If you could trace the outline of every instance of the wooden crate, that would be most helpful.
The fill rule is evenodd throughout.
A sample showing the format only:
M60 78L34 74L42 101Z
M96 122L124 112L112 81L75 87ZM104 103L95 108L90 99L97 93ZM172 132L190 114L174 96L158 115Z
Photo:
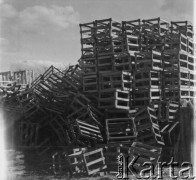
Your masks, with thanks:
M140 39L139 36L138 36L131 34L125 33L127 34L123 34L122 36L123 46L123 51L128 52L126 53L134 54L135 52L139 52L141 49L140 43Z
M97 141L98 142L102 142L103 140L102 133L101 135L100 129L97 125L90 123L92 124L88 123L87 123L78 119L76 119L76 125L77 125L80 136L84 136L90 139L93 139Z
M195 71L196 68L195 63L195 57L192 55L188 53L187 56L188 54L188 70L191 72Z
M142 29L142 31L148 34L164 35L167 35L169 31L169 22L168 22L164 20L159 17L158 18L148 19L146 19L142 20L143 24Z
M187 38L187 52L192 55L196 54L194 52L195 45L193 41L193 39Z
M117 144L115 143L129 144L135 140L137 136L135 124L133 120L134 119L128 118L114 118L112 119L106 119L106 126L107 140L108 144L113 143Z
M92 93L98 92L98 80L97 75L84 75L83 78L83 92L89 92L87 93L92 92L90 93L94 92Z
M179 33L181 33L186 36L192 39L194 34L193 31L193 26L190 22L186 21L171 21L171 33L176 33L174 34Z
M135 53L135 67L136 71L144 71L149 70L162 71L163 68L162 63L162 57L161 53L154 51L150 51L152 52L145 52Z
M62 76L57 76L54 74L50 75L47 79L48 80L45 80L47 83L54 87L58 88L58 90L59 92L62 88L62 78L63 74ZM40 83L42 83L41 81Z
M161 130L161 134L163 135L164 141L167 147L170 146L175 145L176 141L179 135L179 130L180 126L179 128L180 125L178 121L176 122L171 122L164 126Z
M81 86L82 88L81 82L76 79L75 79L71 76L67 74L68 75L66 75L62 77L62 84L61 84L63 88L64 88L68 90L70 90L70 89L74 91L76 91L80 90Z
M97 58L97 71L100 73L104 72L102 73L104 73L113 71L114 59L112 54L107 54L109 55L99 56Z
M135 55L124 53L122 54L120 54L114 57L114 71L127 71L129 72L134 68L135 64Z
M93 58L93 62L94 60L96 64L86 64L82 65L82 68L83 74L88 75L94 75L98 72L97 67L97 62L95 61L98 61Z
M86 167L88 175L92 175L100 171L106 170L107 166L105 163L105 158L103 154L103 148L100 148L96 150L90 152L84 153L84 159L86 163Z
M166 51L175 50L179 50L184 52L188 52L188 48L187 47L188 43L187 38L186 36L180 33L178 34L171 34L167 36L165 36L165 38L164 42L165 46L164 50Z
M132 77L131 73L123 71L121 72L116 72L106 73L102 73L101 72L99 81L100 89L100 90L113 89L118 88L123 90L130 91L132 90Z
M155 89L161 88L161 76L160 72L154 71L138 71L134 73L134 88L137 89L143 89L150 88L154 89L157 88Z
M80 65L78 64L77 64L73 66L69 66L69 68L66 72L65 70L65 75L63 75L73 83L71 84L74 84L77 89L80 89L82 86L82 75L83 73Z
M88 22L90 23L79 24L80 28L81 39L90 38L92 38L95 34L95 22Z
M172 70L174 71L164 71L163 74L163 87L166 88L176 88L180 87L181 88L185 88L190 87L190 76L189 72L185 71L186 70L181 70L180 72L176 70Z
M137 140L144 143L152 145L164 145L164 142L160 132L159 124L158 123L158 119L156 115L156 110L153 108L149 107L145 107L137 112L135 115L135 119L134 120L136 125L136 129L138 133Z
M154 146L153 146L138 142L134 142L131 147L131 159L139 157L134 167L138 173L143 169L144 169L143 164L146 162L150 162L155 166L152 168L156 168L158 162L161 155L162 148L158 148ZM133 173L135 173L134 171Z
M98 149L93 151L87 152L80 151L76 153L68 155L67 157L70 168L70 170L73 176L74 175L81 176L81 175L86 176L90 176L95 174L98 172L102 171L107 168L106 164L105 163L105 158L103 154L103 149L101 148ZM76 160L77 158L77 162ZM77 172L76 170L77 168Z
M58 78L61 79L64 74L62 73L64 72L62 72L58 69L53 66L50 66L44 73L36 78L32 83L32 88L33 88L42 81L46 80L49 76L54 75Z
M93 47L89 45L87 46L88 45L84 46L84 44L81 50L82 52L82 58L84 58L95 57L96 55L96 50L94 46Z
M58 114L61 114L65 112L65 111L64 107L68 100L68 98L65 93L65 92L56 91L56 89L51 90L51 89L42 86L42 88L39 83L34 90L36 96L36 100L37 100L39 105L42 106L43 106L48 110L54 112Z
M110 18L111 19L107 19L97 20L95 22L95 34L97 39L105 37L118 37L118 36L121 32L121 23L115 21Z
M165 88L163 92L163 99L165 100L180 101L180 99L185 99L189 100L190 96L190 89L189 87L183 88L179 88L180 87L176 88L167 88L167 89Z
M179 110L179 103L172 101L160 101L159 103L158 116L159 120L164 121L172 122L175 121L177 111Z
M193 70L193 63L189 63L188 60L188 54L186 52L175 50L171 50L173 51L164 51L163 61L164 63L164 70L167 71L171 71L176 70L181 71L185 70L186 72L190 67L190 69L192 68Z
M95 33L95 23L93 22L89 22L91 23L80 24L81 43L81 46L82 58L89 57L94 57L95 55L95 35L94 37Z
M71 176L82 176L86 175L86 168L83 155L83 151L80 151L72 154L70 154L66 157L67 159L67 161L69 165L69 170L71 174Z
M76 83L69 80L71 79L67 79L64 77L64 73L57 69L52 66L42 75L35 80L32 84L32 88L34 88L34 92L39 95L44 99L46 99L52 95L50 94L60 94L61 91L61 94L65 94L65 89L63 88L71 88L76 90L79 87L75 84Z
M114 89L112 90L103 90L99 92L99 97L98 104L99 108L104 109L116 108L119 109L129 109L129 91L125 91L118 89Z
M116 22L111 19L104 19L102 20L96 20L95 22L95 26L96 46L96 52L98 56L103 56L112 55L116 53L122 52L122 41L119 36L121 33L121 23Z
M122 21L122 28L123 34L134 35L140 35L141 33L141 20L139 19L135 20L127 21Z
M141 108L145 106L149 105L153 103L153 104L157 104L158 100L159 102L161 98L161 93L163 92L159 89L151 88L149 89L138 89L133 91L133 102L132 102L134 107L141 107Z
M162 52L166 47L165 48L164 39L165 36L157 35L156 36L152 34L153 35L143 35L140 41L141 41L141 51L147 52L152 51Z
M194 102L195 96L196 91L194 87L191 87L190 90L189 94L190 96L189 95L190 100L193 100Z
M113 37L102 37L104 38L97 39L96 44L96 55L99 56L116 55L114 54L122 53L124 49L123 48L123 39L119 37L111 38Z

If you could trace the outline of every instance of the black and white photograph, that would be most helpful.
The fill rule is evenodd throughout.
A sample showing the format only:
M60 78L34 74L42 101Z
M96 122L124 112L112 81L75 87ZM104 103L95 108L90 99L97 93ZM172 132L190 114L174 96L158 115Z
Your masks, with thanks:
M166 180L196 179L196 109L194 105L196 101L195 95L196 91L196 1L192 0L0 0L0 180L116 180L121 179L140 180L144 179L155 180L161 179Z

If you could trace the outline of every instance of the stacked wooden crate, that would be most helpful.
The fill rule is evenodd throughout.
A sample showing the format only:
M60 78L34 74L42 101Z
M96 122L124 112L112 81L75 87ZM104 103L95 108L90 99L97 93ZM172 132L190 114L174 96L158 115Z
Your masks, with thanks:
M137 135L135 124L133 119L129 118L114 118L112 119L106 119L107 137L108 144L117 143L130 144L136 139Z
M126 56L129 56L131 62L131 66L130 66L129 70L134 70L135 64L135 52L137 52L141 51L142 38L141 29L141 20L139 19L135 20L129 21L122 21L122 33L123 45L123 49L125 54L129 54Z
M177 102L171 101L172 100L168 101L160 101L159 104L158 115L159 121L164 122L171 122L175 121L176 117L176 114L179 108L179 103Z
M111 19L105 19L103 20L96 20L95 23L95 29L96 49L96 53L97 57L98 69L99 73L105 72L112 71L114 66L114 57L123 51L122 42L121 37L120 39L121 29L121 23L115 21Z
M161 82L163 66L162 59L162 51L164 47L163 41L163 37L168 34L169 28L169 23L160 19L161 18L151 19L143 20L140 28L140 51L135 53L135 58L134 81L133 102L134 108L140 108L152 104L156 104L161 98L162 93L161 88Z
M131 156L132 160L133 158L137 159L137 162L135 164L134 169L132 168L130 168L133 174L138 173L139 175L139 171L141 174L141 170L143 170L143 164L150 161L151 163L151 167L156 168L162 151L162 149L160 148L149 145L144 144L139 142L134 142L131 147ZM135 173L134 171L135 170Z
M166 21L158 17L159 18L150 19L146 19L142 20L143 24L142 25L142 51L148 51L152 50L160 52L164 49L164 37L168 34L169 30L169 23Z
M128 45L125 43L126 39L122 35L122 30L121 23L116 22L111 19L105 19L101 20L97 20L91 23L80 24L81 39L82 52L82 56L80 61L82 66L83 72L83 92L94 94L94 96L98 96L98 104L97 104L100 109L124 109L129 110L130 92L132 89L131 82L132 84L132 74L130 73L131 67L131 56L127 53L126 49Z
M123 40L121 36L122 32L121 23L116 22L111 19L106 19L104 20L99 20L95 21L96 31L96 44L97 56L98 68L99 88L99 92L98 107L106 109L124 109L129 110L129 94L131 79L131 74L124 71L123 67L120 69L120 63L118 63L118 69L116 65L116 58L123 58L119 56L123 53Z
M152 107L146 107L141 109L136 113L134 121L135 121L136 126L136 130L138 134L137 139L137 141L147 144L151 145L160 146L165 145L161 134L159 125L159 121L156 115L156 110Z
M194 70L195 70L194 44L193 41L193 26L189 22L185 21L180 21L178 22L171 22L171 32L165 38L165 48L163 54L164 65L163 86L164 93L163 94L163 98L169 100L167 99L173 100L178 102L182 99L190 100L194 98L194 93L195 79L194 81L195 74Z
M94 175L99 172L102 171L107 168L107 166L105 162L105 158L103 154L103 148L100 148L92 151L86 152L88 151L83 148L80 148L79 151L72 154L67 155L66 157L70 173L71 173L71 176L75 175L78 176L87 176Z
M81 32L82 56L80 60L83 68L83 88L84 92L93 94L98 96L98 108L103 109L107 114L107 118L111 118L110 119L110 123L114 121L118 118L128 117L130 108L130 102L132 98L132 82L133 76L131 72L132 66L134 66L134 52L139 51L139 38L130 34L128 30L123 32L121 23L114 21L111 19L104 19L102 20L97 20L91 23L84 24L80 24ZM125 138L127 142L135 138L135 134L131 135L123 131L125 134L123 135L117 131L115 140L119 137L121 142L123 143ZM110 143L110 136L112 132L108 132L108 143ZM133 123L130 123L130 132L134 127ZM107 128L109 128L109 119L106 124ZM132 122L132 120L127 118L128 122ZM87 38L83 35L88 33ZM87 43L89 47L85 49ZM115 112L115 116L113 113L110 112Z
M135 55L136 59L136 67L134 75L134 82L133 101L134 107L138 107L140 108L151 104L152 103L157 103L161 98L161 78L162 64L161 53L160 53L156 51L151 51L149 52L142 52L138 53Z

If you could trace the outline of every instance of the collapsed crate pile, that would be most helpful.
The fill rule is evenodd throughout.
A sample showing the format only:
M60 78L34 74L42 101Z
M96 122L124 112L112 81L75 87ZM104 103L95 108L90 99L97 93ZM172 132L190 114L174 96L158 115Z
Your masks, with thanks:
M179 134L179 122L176 116L183 99L193 102L195 81L194 77L195 63L193 36L193 27L188 21L167 22L159 18L154 19L126 21L120 23L110 19L98 20L80 25L81 43L81 57L77 65L71 66L67 69L62 71L52 66L47 71L32 82L31 86L19 91L13 88L10 94L2 88L1 105L4 110L7 119L14 119L17 113L16 133L20 138L16 145L35 148L41 154L54 148L61 150L53 155L53 163L55 168L60 164L65 166L69 164L71 175L91 175L101 171L117 171L117 156L122 153L131 156L135 154L144 155L147 160L154 156L154 165L158 161L162 150L170 148L168 155L172 156L173 150Z

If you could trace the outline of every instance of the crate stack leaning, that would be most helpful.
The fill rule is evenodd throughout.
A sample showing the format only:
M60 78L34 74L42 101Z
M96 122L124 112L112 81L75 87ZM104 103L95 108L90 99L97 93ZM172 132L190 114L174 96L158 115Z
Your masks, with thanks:
M162 40L164 35L168 32L169 28L169 24L159 18L154 19L150 19L141 21L140 19L136 21L127 21L123 22L124 26L124 32L130 36L129 42L131 42L129 47L129 51L133 49L133 39L138 40L139 48L134 48L135 52L134 53L135 59L133 73L134 80L133 81L133 95L132 106L138 111L135 115L135 121L137 133L138 133L137 140L141 142L146 143L150 145L156 145L160 146L164 145L163 139L161 134L157 116L156 115L156 109L161 98L161 78L163 68L162 67L162 51L163 47Z

